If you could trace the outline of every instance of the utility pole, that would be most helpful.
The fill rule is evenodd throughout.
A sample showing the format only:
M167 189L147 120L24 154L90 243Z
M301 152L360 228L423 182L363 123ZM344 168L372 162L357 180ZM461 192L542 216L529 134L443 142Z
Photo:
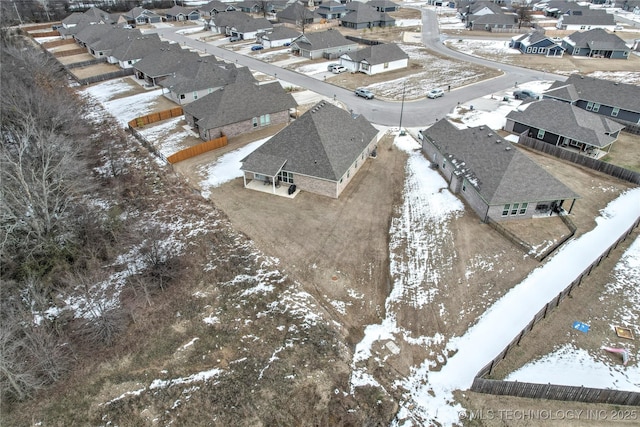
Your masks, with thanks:
M399 126L399 135L405 135L405 134L402 130L402 121L404 105L405 97L406 82L407 81L403 82L402 102L401 105L400 117Z

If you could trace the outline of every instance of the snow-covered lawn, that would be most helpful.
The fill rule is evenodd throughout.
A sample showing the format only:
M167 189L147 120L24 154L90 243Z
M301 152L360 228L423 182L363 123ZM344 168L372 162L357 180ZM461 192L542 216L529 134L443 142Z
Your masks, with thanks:
M538 268L488 309L473 327L460 337L413 337L411 340L426 343L447 341L447 354L453 354L439 370L431 370L433 361L427 360L413 368L410 375L396 382L395 386L407 390L396 420L398 425L409 419L422 423L438 422L443 425L450 425L460 422L461 405L454 404L453 391L468 389L478 371L494 358L531 320L540 309L566 287L640 216L640 187L627 192L609 204L596 221L598 227L565 246L543 266ZM407 163L407 176L402 213L392 224L390 250L393 288L387 300L386 318L379 324L367 326L363 340L356 346L352 364L351 386L379 385L373 374L367 370L365 361L370 358L372 345L378 341L401 339L403 335L396 322L399 301L409 304L428 302L430 290L413 289L412 283L420 283L420 279L430 274L416 258L425 258L431 245L437 245L438 237L430 238L420 233L424 221L437 221L442 235L447 235L447 221L458 209L439 174L429 169L422 155L416 152ZM604 371L604 364L592 373L592 382L583 375L582 386L615 387L622 385L640 392L637 355L632 363L626 370L608 368L609 375L598 375ZM542 382L570 383L575 374L568 369L553 377L550 370ZM407 251L398 260L394 255L397 239L402 239ZM543 359L550 364L558 362L566 350ZM405 137L397 137L396 144L401 147L412 147ZM544 370L542 362L538 362L530 369ZM634 258L633 265L638 263L638 249L633 249ZM431 191L440 187L444 187L443 191Z

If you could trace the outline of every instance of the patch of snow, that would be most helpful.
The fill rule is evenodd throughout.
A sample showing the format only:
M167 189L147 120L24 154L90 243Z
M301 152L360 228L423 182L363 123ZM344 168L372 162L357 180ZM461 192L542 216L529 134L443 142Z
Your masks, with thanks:
M177 385L189 384L195 382L202 382L219 375L222 371L218 368L214 368L209 370L196 373L191 375L187 377L181 377L173 379L165 380L161 380L159 379L153 380L149 388L151 390L163 388L167 388L172 386Z

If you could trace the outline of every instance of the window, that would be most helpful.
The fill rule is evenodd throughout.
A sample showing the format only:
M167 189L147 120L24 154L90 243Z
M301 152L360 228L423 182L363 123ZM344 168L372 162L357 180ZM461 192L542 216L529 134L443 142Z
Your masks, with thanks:
M580 52L580 48L574 48L572 52L573 55L578 55Z
M502 216L507 216L509 212L510 206L509 204L505 204L502 212Z
M185 94L180 94L179 98L181 99L185 99Z
M543 54L547 53L546 52L546 49L544 48L539 48L538 53Z
M584 26L583 24L580 28L580 30L585 30L586 28L585 24Z
M587 111L592 111L594 103L592 102L588 102L586 108Z
M512 205L511 214L512 215L516 215L518 213L518 209L519 205L520 204L516 203Z
M442 167L444 169L446 169L446 160L443 160Z
M286 183L293 184L293 173L284 171L280 171L278 175L278 180Z
M193 93L193 98L194 100L198 99L198 94L195 90Z
M524 202L526 203L522 203L520 209L519 213L520 215L524 215L526 213L528 205L528 203Z
M386 63L385 61L384 66L385 69L389 67L389 63L387 61Z
M541 129L539 129L537 135L537 139L543 140L542 139L544 138L545 134L545 130Z
M618 116L619 112L620 109L617 107L615 107L612 109L611 116L616 117Z
M526 51L527 53L531 53L532 52L532 48L531 47L527 47Z
M207 94L208 93L209 94L213 92L213 89L212 88L208 88Z
M537 53L537 47L533 47L532 49L532 53L535 53L533 54Z
M465 192L466 190L466 183L463 183L462 187L462 191Z
M270 117L270 116L271 115L268 114L260 116L260 126L266 126L271 124Z
M258 119L259 118L255 117L252 119L252 123L253 127L257 127L258 125Z
M600 104L599 103L595 103L594 102L592 111L594 112L598 112L600 107Z

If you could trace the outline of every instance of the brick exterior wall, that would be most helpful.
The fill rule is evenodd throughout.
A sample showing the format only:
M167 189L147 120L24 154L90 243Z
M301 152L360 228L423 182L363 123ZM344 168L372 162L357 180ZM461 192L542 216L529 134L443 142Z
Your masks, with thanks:
M254 128L253 124L253 120L249 119L244 121L216 128L206 130L204 129L199 129L200 138L206 141L217 138L224 134L229 138L243 134L252 132L261 128L260 124ZM287 124L290 120L289 110L287 110L271 114L270 117L271 121L269 125L261 127L272 126L270 125ZM193 127L195 127L191 124L187 118L187 122Z

